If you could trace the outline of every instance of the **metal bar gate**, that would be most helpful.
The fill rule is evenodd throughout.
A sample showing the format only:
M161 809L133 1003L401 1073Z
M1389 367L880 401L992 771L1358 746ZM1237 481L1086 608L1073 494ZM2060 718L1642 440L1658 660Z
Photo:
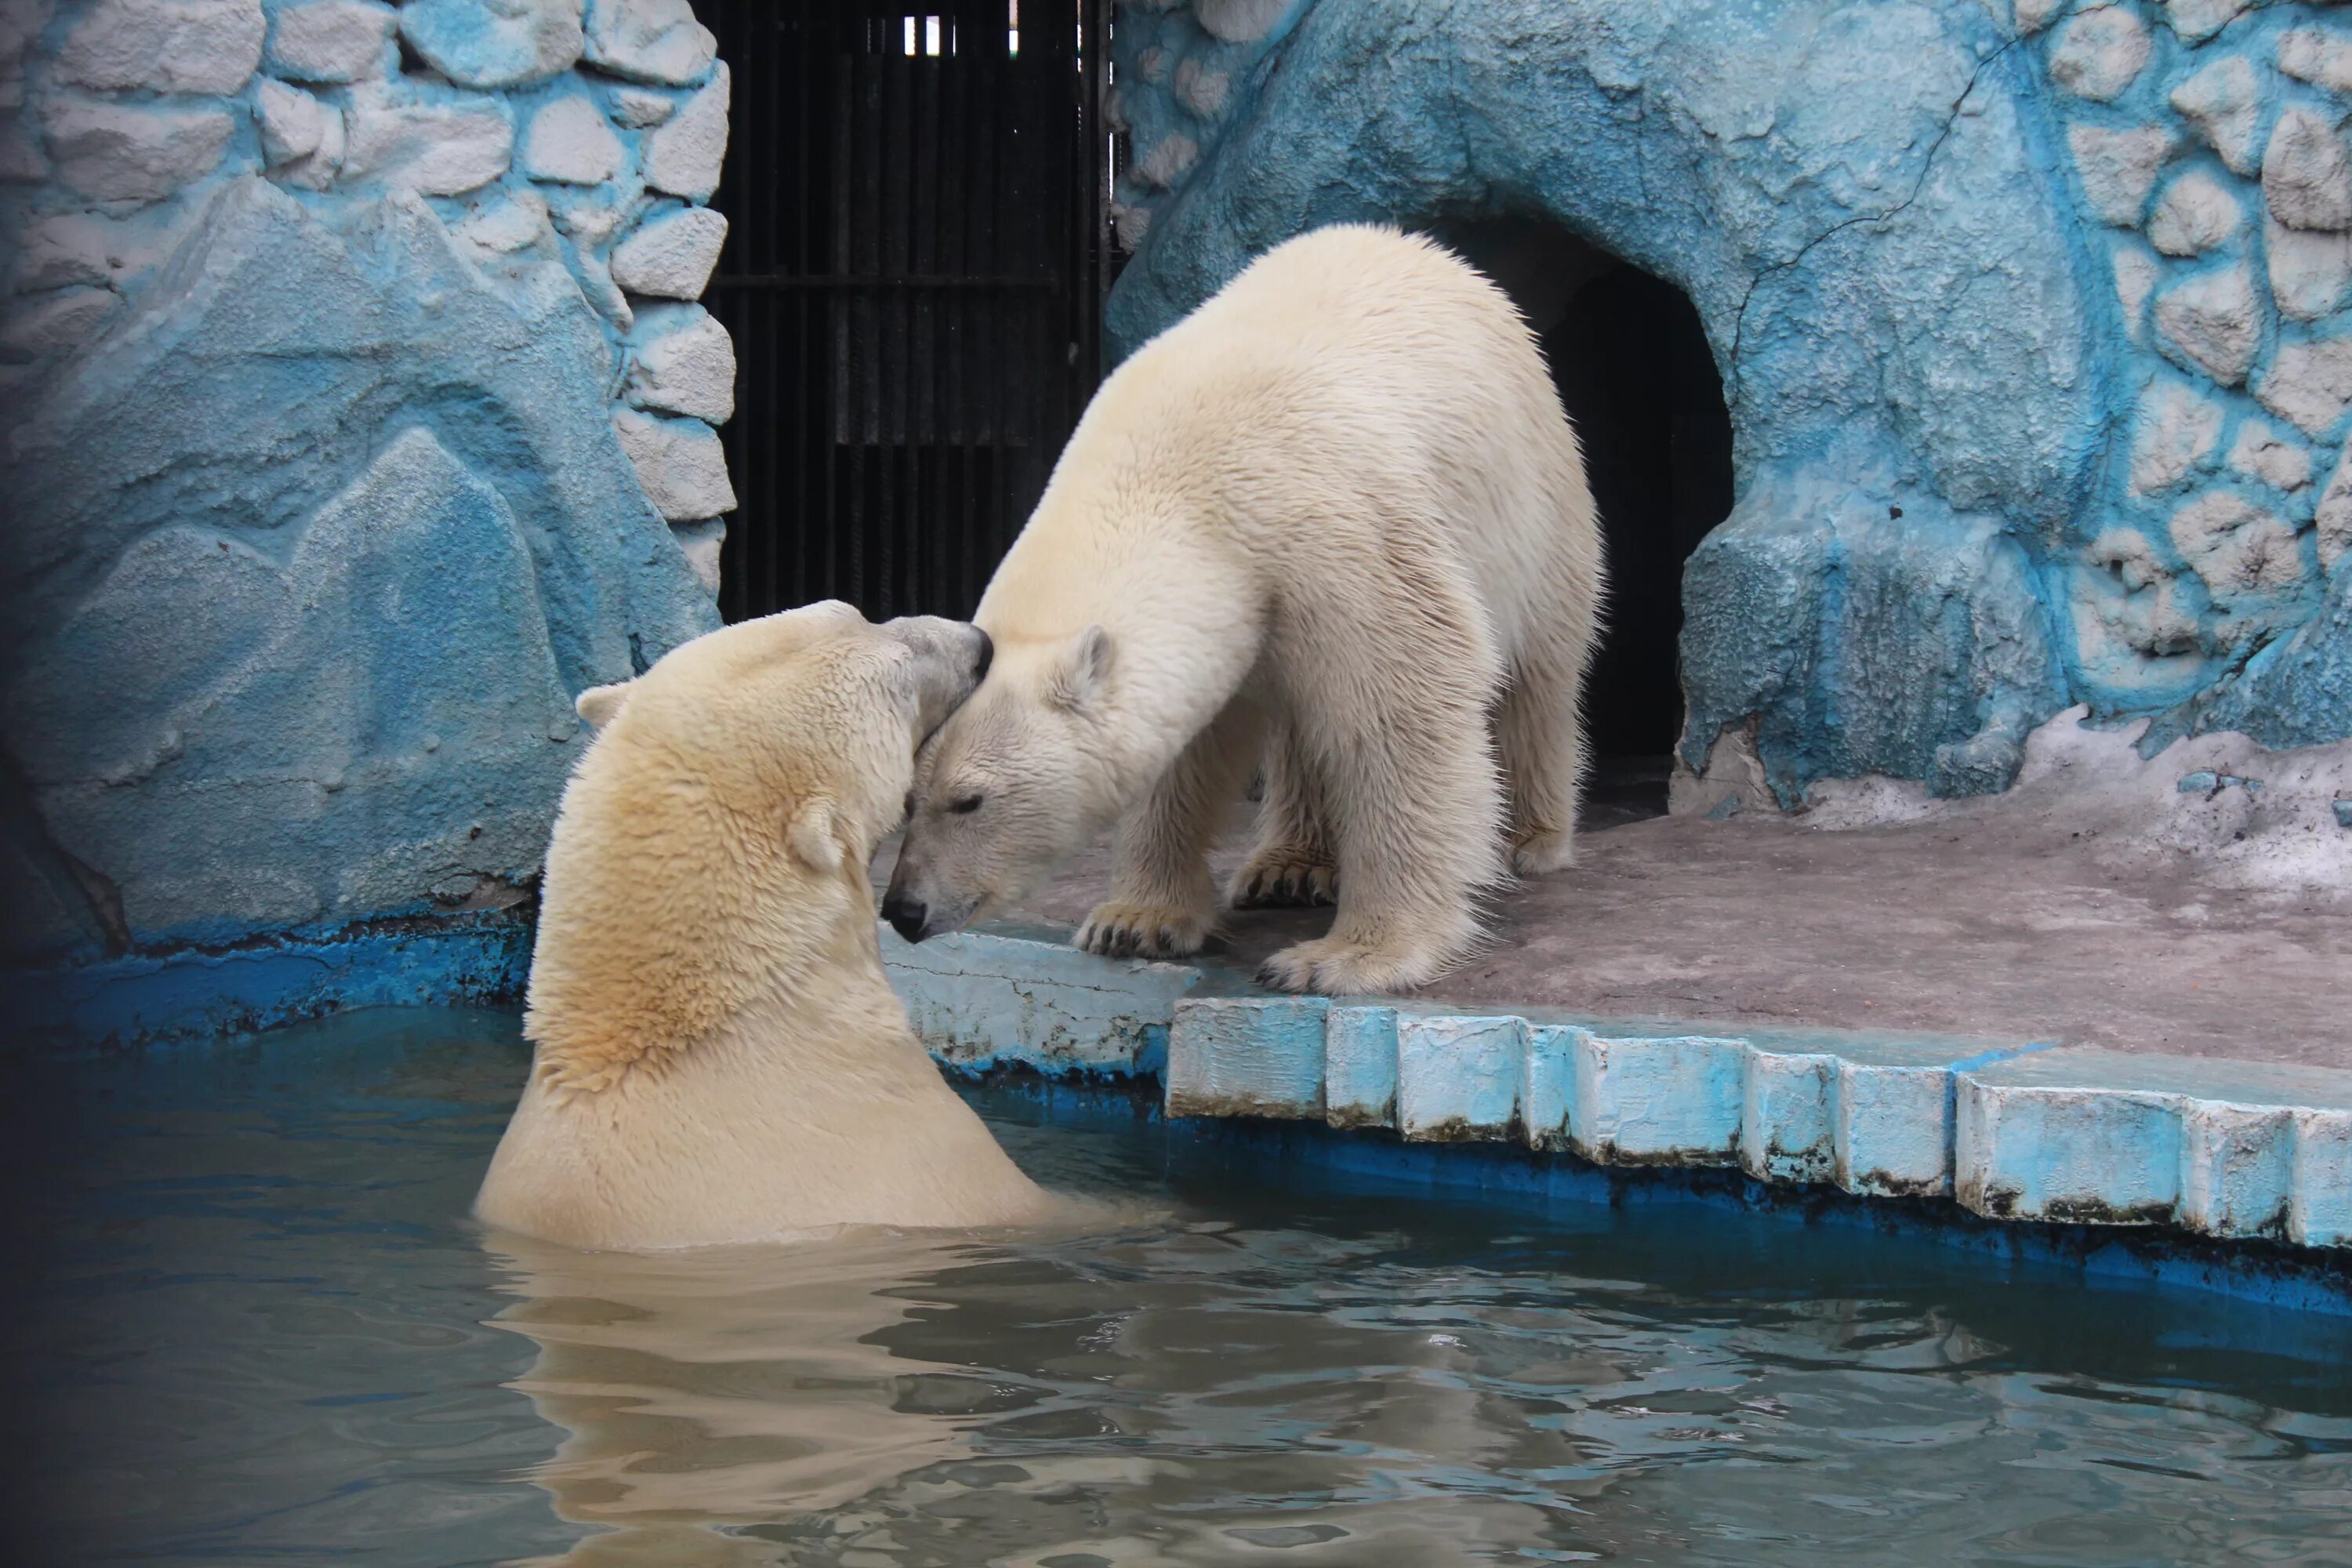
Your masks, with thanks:
M721 607L730 622L825 596L847 599L874 617L916 612L966 616L1035 500L1097 377L1099 303L1108 263L1106 138L1100 120L1109 0L695 0L733 74L733 128L717 205L731 226L706 304L733 337L739 363L737 416L721 432L741 508L730 520L722 558Z

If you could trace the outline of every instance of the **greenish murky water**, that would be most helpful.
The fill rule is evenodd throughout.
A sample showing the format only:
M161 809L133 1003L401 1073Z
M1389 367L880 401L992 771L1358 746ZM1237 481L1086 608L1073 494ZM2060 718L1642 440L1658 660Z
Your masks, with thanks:
M1508 1210L1370 1187L1187 1136L1108 1100L1055 1121L1013 1091L975 1095L1015 1157L1048 1184L1136 1200L1139 1217L1111 1234L1021 1238L862 1234L788 1248L648 1258L488 1249L463 1215L527 1059L509 1015L379 1012L213 1048L37 1065L7 1142L26 1253L13 1270L9 1510L18 1562L984 1564L1613 1563L2107 1564L2352 1563L2352 1323L2188 1294L2088 1288L1920 1242L1693 1204Z

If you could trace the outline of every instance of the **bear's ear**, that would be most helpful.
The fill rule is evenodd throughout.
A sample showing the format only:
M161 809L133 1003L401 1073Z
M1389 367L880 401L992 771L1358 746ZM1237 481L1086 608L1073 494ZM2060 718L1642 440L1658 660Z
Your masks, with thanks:
M1082 710L1097 700L1113 662L1113 646L1108 632L1097 624L1086 628L1058 656L1046 683L1046 700L1055 706L1071 711Z
M803 805L787 826L786 839L792 852L808 869L824 875L839 870L844 859L844 849L835 833L835 814L833 803L823 797L813 797Z
M575 712L593 729L602 730L618 714L631 692L634 682L625 681L587 689L575 700Z

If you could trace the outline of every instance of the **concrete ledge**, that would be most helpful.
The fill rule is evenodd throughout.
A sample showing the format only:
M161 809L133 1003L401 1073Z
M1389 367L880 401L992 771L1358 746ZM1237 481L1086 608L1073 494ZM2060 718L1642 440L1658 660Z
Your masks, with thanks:
M1717 1030L1576 1017L1549 1011L1251 994L1202 967L1094 958L1048 940L974 931L910 948L885 933L885 959L926 1043L945 1061L969 1069L1017 1062L1052 1074L1164 1075L1168 1115L1316 1121L1339 1129L1391 1129L1408 1144L1508 1144L1540 1152L1570 1152L1601 1166L1732 1170L1770 1185L1828 1185L1856 1195L1948 1198L1987 1218L2174 1228L2217 1238L2261 1237L2306 1247L2352 1247L2352 1072L1951 1038L1742 1026Z

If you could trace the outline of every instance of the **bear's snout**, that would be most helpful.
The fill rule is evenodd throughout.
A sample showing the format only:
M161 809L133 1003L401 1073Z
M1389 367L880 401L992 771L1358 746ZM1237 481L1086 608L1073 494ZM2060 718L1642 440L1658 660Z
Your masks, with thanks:
M928 924L929 910L926 903L894 889L886 897L882 909L884 917L901 938L910 943L919 942L929 934Z

